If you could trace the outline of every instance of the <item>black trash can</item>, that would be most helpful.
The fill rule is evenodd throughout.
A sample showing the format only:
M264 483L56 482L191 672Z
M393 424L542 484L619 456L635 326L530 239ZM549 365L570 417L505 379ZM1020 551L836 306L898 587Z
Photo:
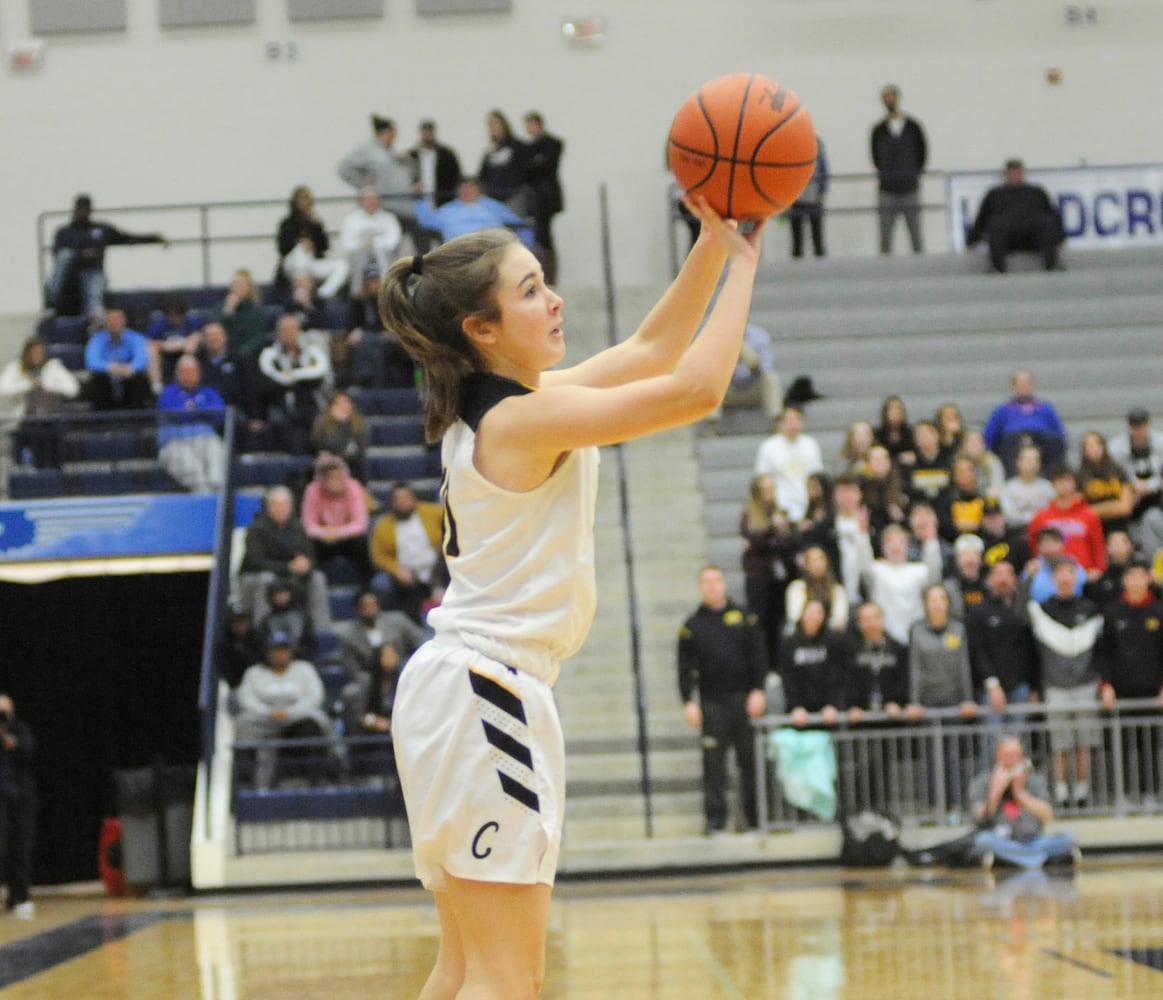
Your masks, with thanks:
M122 865L126 881L136 888L180 888L190 885L190 850L197 768L189 765L179 766L157 764L151 767L115 770L114 777L116 800L121 826Z

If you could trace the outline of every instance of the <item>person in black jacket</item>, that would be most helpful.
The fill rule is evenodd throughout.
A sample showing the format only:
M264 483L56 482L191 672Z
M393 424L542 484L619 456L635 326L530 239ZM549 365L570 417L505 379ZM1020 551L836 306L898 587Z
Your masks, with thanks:
M1060 215L1044 188L1025 182L1023 162L1012 158L1005 164L1005 183L989 190L983 199L972 227L966 237L967 247L973 247L983 239L987 239L992 270L1003 274L1007 269L1006 257L1014 250L1038 251L1042 256L1046 271L1059 269L1059 248L1065 237Z
M419 123L419 143L406 152L414 163L417 180L417 194L427 199L433 207L439 207L454 200L463 176L458 156L453 149L438 142L436 136L436 123L429 118ZM421 229L423 245L417 247L417 252L426 253L434 244L434 234L432 230Z
M1038 699L1038 656L1026 608L1027 597L1020 592L1015 568L1007 561L999 561L989 568L986 580L987 591L982 600L967 612L967 628L974 689L995 714L1001 714L1009 704L1024 704Z
M31 763L35 753L35 742L31 728L16 716L13 701L7 694L0 694L0 842L2 846L3 877L8 889L6 908L16 916L23 919L31 918L36 911L30 899L31 862L35 830L36 794Z
M838 709L844 705L843 683L846 672L847 653L842 635L826 627L827 611L823 602L814 598L806 601L793 633L782 639L778 661L778 667L793 725L801 728L807 725L809 714L820 712L824 725L833 725L839 718Z
M110 223L92 218L92 201L89 195L80 194L75 197L71 220L54 233L52 270L45 289L45 307L68 315L83 314L98 322L104 314L106 279L103 265L105 251L108 246L161 243L168 248L169 240L159 233L135 234L123 231Z
M727 830L727 749L733 745L740 774L740 789L745 822L751 829L757 825L755 740L750 720L762 716L767 708L764 690L767 662L762 629L757 618L728 599L725 577L720 568L708 565L699 573L699 589L703 604L683 623L678 640L678 681L686 722L693 728L701 728L704 778L705 831L708 835Z
M878 203L880 253L891 254L893 228L897 217L903 214L910 237L914 254L923 250L919 182L927 161L927 141L921 124L915 119L904 115L900 110L900 88L891 84L882 88L881 97L887 114L871 131L871 157L879 178Z
M884 712L891 717L899 717L909 695L908 649L885 632L883 612L875 602L864 602L856 612L856 629L851 636L847 657L846 688L843 698L848 710L849 723L862 722L863 712Z
M551 230L552 217L564 209L564 200L558 172L564 144L561 139L545 131L543 116L539 112L529 111L523 119L528 136L526 172L534 193L534 240L543 264L546 283L555 284L557 279L557 256Z

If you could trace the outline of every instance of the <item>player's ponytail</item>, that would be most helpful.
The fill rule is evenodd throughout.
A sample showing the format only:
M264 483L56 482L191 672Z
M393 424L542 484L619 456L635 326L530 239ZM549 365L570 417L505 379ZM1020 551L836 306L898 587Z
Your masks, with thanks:
M438 440L459 415L461 383L466 375L481 368L480 360L463 329L464 320L473 316L490 321L499 319L496 295L500 261L517 238L508 230L492 229L455 238L427 254L401 258L392 265L382 285L379 297L379 312L386 329L398 335L405 350L421 368L426 392L425 431L429 442Z

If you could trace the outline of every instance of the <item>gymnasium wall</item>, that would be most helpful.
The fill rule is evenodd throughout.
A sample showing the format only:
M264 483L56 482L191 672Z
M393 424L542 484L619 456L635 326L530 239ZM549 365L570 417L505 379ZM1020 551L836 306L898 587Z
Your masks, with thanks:
M0 313L36 309L35 217L44 208L66 208L79 189L93 193L97 205L281 197L303 181L322 195L344 193L334 167L346 150L368 136L371 111L397 117L402 145L411 145L419 118L436 117L442 139L457 149L468 169L475 169L484 140L483 113L497 105L515 120L535 106L567 144L563 168L568 208L557 224L565 284L595 284L600 279L597 186L609 184L617 281L626 284L656 283L666 278L663 148L669 119L683 98L703 79L746 67L786 81L801 93L825 139L835 172L867 170L867 131L879 113L878 90L888 80L902 85L904 107L927 125L933 169L991 168L1013 154L1036 166L1160 161L1163 157L1158 127L1140 125L1140 110L1163 86L1163 6L1148 0L1102 0L1077 4L1043 0L634 0L589 4L514 0L511 13L420 17L412 0L387 0L383 19L290 23L284 0L260 0L253 25L167 29L158 25L158 0L128 0L128 31L47 37L42 69L18 73L6 57L30 32L27 0L0 3L0 118L5 154L0 160ZM179 283L197 276L199 257L193 250L114 249L107 263L114 284ZM606 17L609 36L600 47L570 47L560 33L565 15ZM190 221L171 217L121 219L130 228L163 227L172 235L192 235ZM849 241L839 252L871 252L872 221ZM238 261L266 270L271 262L264 247L261 261L240 249ZM262 232L278 218L268 213L253 220ZM1051 67L1063 73L1059 86L1045 82Z

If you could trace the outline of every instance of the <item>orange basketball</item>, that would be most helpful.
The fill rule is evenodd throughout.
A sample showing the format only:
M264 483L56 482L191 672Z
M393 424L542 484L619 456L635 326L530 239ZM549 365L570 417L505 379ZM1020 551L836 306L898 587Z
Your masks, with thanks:
M721 216L740 220L769 217L789 207L803 191L814 171L817 151L816 135L810 116L793 90L757 74L737 73L710 80L686 100L675 117L669 133L668 162L679 186L690 195L702 195Z

